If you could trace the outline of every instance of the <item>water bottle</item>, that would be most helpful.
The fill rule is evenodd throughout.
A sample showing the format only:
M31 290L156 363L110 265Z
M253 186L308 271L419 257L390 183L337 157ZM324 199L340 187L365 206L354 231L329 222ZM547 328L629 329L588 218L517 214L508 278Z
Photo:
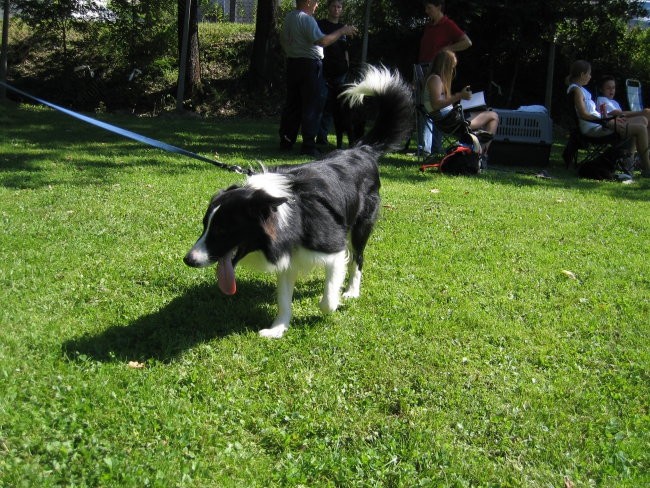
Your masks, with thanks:
M607 107L605 103L602 103L599 108L600 110L600 115L602 119L605 119L607 116Z

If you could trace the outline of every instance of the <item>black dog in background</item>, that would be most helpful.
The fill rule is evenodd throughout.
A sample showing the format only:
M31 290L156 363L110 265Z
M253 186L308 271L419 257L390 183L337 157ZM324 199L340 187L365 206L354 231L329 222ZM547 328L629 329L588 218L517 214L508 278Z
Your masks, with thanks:
M363 136L365 132L365 126L368 115L372 108L368 104L358 105L351 107L345 98L339 96L350 86L342 85L328 88L334 92L333 96L330 100L333 105L331 109L336 137L336 147L341 150L343 146L343 135L347 134L348 143L349 147L353 147Z

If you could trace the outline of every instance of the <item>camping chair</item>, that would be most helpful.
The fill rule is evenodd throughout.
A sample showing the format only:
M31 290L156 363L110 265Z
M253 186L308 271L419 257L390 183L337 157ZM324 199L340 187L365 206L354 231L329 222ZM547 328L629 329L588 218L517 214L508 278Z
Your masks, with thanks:
M583 162L596 158L607 150L611 148L622 150L624 146L628 143L629 139L624 139L616 132L605 136L595 137L586 135L581 132L579 126L579 117L575 109L573 90L567 94L567 100L570 114L571 125L568 139L562 155L567 170L573 165L577 170ZM614 117L603 119L603 123L614 118Z
M437 132L441 134L444 140L451 141L457 141L467 140L467 136L471 134L476 137L481 146L483 146L493 139L494 135L484 130L474 130L470 129L470 121L465 118L463 108L460 103L455 103L452 110L457 112L455 118L458 122L453 125L443 125L443 123L447 124L446 117L442 117L437 113L428 113L423 105L418 105L416 110L421 112L423 119L429 122L430 126ZM420 170L423 171L430 168L438 168L441 159L446 155L441 152L436 154L434 153L422 163Z
M425 75L428 71L429 67L429 63L420 63L413 66L413 86L414 92L413 97L416 108L415 119L415 125L417 148L417 154L418 160L423 160L428 151L433 155L442 153L442 148L453 143L455 138L437 131L434 124L426 110L423 103L422 96L425 80ZM430 132L431 138L431 146L425 148L427 136L426 132Z
M638 112L643 110L643 102L641 88L641 83L636 79L626 79L626 91L627 99L629 110L634 112Z

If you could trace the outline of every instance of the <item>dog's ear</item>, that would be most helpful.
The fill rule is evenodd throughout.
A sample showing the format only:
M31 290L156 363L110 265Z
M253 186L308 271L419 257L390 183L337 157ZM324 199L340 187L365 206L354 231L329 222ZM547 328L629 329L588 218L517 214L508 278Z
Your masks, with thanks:
M288 201L288 197L275 197L262 190L257 190L251 195L249 208L252 216L260 216L265 219L273 212L277 211L278 207Z

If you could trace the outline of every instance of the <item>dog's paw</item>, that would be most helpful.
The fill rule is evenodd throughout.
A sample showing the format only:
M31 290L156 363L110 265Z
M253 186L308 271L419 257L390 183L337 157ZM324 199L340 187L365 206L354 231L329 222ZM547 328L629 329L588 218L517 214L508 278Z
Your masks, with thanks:
M338 296L332 298L328 298L324 296L319 303L319 307L322 313L327 314L331 313L337 310L339 304L339 300Z
M344 299L354 299L359 298L360 294L360 290L358 289L348 289L342 295Z
M259 333L260 336L263 337L275 339L281 338L288 329L288 327L284 325L280 325L269 328L260 330Z

